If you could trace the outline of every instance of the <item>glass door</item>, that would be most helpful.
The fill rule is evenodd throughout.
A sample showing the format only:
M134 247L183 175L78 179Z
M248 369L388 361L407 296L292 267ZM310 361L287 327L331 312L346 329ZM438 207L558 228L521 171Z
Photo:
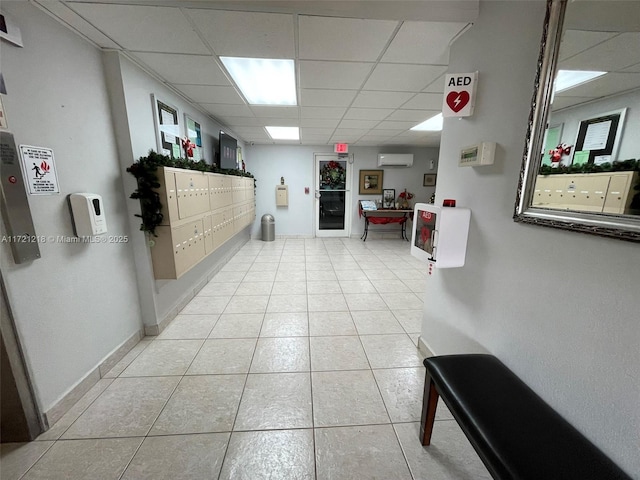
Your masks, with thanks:
M315 183L316 237L348 237L350 233L351 194L350 190L351 180L351 163L353 159L352 155L340 157L336 154L314 154L315 173Z

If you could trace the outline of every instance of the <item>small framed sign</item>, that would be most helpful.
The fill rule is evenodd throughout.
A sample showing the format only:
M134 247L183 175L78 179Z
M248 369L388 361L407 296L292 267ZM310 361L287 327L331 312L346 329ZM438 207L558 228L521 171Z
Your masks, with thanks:
M437 175L435 174L424 174L423 181L423 186L434 186L436 185L436 181Z

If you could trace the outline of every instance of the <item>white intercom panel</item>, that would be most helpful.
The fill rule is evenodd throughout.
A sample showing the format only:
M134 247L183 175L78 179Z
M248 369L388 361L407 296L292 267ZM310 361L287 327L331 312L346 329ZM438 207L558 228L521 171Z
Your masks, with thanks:
M107 226L102 198L100 195L88 193L77 193L68 195L68 199L73 219L75 236L84 237L103 234L107 232Z
M478 144L463 148L460 153L459 163L459 167L492 165L494 163L494 159L496 146L496 142L482 142Z
M288 185L277 185L276 188L276 207L284 207L288 206Z

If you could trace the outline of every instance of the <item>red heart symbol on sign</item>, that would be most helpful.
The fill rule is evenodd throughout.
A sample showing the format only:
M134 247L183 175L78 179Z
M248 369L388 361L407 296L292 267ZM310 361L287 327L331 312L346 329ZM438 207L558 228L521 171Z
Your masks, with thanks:
M459 92L452 91L447 95L446 100L447 105L456 113L463 109L466 106L470 99L470 95L467 91L463 91Z

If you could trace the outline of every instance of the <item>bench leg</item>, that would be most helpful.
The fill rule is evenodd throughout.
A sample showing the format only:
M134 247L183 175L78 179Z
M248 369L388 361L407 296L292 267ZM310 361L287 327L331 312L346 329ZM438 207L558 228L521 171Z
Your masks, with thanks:
M439 396L434 383L430 377L430 376L427 372L425 380L425 384L423 398L423 405L420 429L420 437L423 446L429 446L435 419L437 404Z

